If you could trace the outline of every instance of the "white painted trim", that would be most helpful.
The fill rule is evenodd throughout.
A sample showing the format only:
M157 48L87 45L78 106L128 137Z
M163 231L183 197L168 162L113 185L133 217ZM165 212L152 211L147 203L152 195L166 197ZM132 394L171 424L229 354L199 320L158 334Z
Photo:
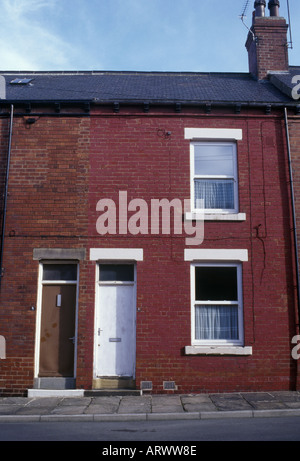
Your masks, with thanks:
M60 390L46 389L28 389L28 397L31 398L39 398L60 397L83 397L84 395L84 390L82 389L64 389Z
M248 346L242 347L244 346L185 346L185 354L188 355L241 355L245 356L248 355L252 355L252 347Z
M0 99L6 99L6 81L4 76L0 76Z
M4 336L0 336L0 359L6 359L6 341Z
M204 128L185 128L184 135L185 139L199 139L204 140L208 139L215 140L242 140L242 129L226 129Z
M242 249L184 249L184 260L187 261L241 261L243 262L248 261L248 250Z
M246 219L246 213L222 213L218 214L216 213L189 212L185 213L185 220L188 221L194 220L215 221L245 221Z
M40 346L41 332L41 328L42 306L42 294L43 286L42 282L43 268L43 264L40 260L39 264L38 277L37 305L36 303L36 324L35 343L35 347L34 370L34 378L38 377L39 371Z
M90 260L94 261L105 260L113 260L120 261L124 260L131 261L143 261L143 249L113 248L90 248Z

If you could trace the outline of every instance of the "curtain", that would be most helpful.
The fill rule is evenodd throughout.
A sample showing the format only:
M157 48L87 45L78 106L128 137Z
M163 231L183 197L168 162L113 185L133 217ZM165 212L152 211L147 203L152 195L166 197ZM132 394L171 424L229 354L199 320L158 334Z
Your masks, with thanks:
M239 340L238 327L238 306L203 305L195 307L195 339L200 340Z
M234 209L234 180L209 180L195 179L195 208L199 208L202 206L197 202L200 198L204 200L204 209Z

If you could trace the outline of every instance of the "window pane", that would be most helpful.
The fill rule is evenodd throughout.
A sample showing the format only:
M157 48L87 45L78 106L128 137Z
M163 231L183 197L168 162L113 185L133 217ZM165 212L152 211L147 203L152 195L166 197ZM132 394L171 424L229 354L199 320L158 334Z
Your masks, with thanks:
M239 340L238 323L238 310L237 306L195 306L195 339L200 340Z
M237 301L238 297L237 288L237 267L195 267L195 296L197 301Z
M117 281L130 282L134 281L134 265L130 264L117 265L117 264L104 264L100 266L100 281Z
M195 208L200 208L203 199L205 209L235 209L234 200L234 180L207 180L195 179Z
M194 171L195 175L219 175L234 176L233 145L215 144L204 144L202 145L195 145L195 156Z
M73 281L77 280L77 265L75 264L44 264L43 267L43 280L53 281L54 280L69 281Z

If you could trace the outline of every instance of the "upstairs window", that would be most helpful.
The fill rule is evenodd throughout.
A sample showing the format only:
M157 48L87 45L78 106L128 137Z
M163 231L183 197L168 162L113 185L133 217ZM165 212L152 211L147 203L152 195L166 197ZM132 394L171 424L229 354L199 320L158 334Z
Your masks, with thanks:
M191 193L193 208L194 211L203 210L207 213L238 213L238 207L237 155L236 148L236 143L232 142L191 142Z

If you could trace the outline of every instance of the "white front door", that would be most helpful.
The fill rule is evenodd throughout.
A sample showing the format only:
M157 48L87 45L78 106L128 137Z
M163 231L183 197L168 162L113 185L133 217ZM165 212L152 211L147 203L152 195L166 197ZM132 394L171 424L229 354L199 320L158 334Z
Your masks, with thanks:
M135 277L135 266L132 264L100 264L98 267L98 283L96 337L96 377L113 377L118 376L134 377L135 371L136 327L136 300Z

